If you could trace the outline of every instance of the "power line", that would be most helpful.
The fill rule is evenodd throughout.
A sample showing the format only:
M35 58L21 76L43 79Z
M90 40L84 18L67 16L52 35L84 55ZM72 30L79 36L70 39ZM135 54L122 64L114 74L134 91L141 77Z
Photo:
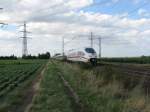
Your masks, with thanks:
M119 1L117 1L113 3L112 3L114 1L110 1L106 0L107 1L103 1L91 4L90 6L99 6L104 4L105 5L106 3L106 6L108 2L111 2L111 4L112 4L110 8L114 8L116 5L117 7L117 5Z
M63 35L62 40L62 55L64 56L65 55L64 50L65 52L65 45L69 43L78 37L74 37L69 41L65 42L64 38L65 38Z
M91 48L93 48L93 35L92 31L90 35L91 37L90 38L91 44Z
M8 24L1 22L0 21L1 27L3 27ZM0 10L3 10L3 8L0 8Z
M74 36L72 39L64 43L65 45L68 44L77 38L77 36Z
M132 15L134 13L139 9L149 4L150 2L148 1L146 2L145 2L138 7L128 12L128 15ZM109 1L103 1L99 3L95 3L89 6L95 6L98 5L96 6L101 5L107 3ZM110 8L115 8L113 7L117 6L118 2L117 2Z
M150 2L146 2L144 3L138 7L134 9L129 12L128 11L128 15L130 15L130 16L134 13L139 9L149 4Z
M36 13L48 11L51 9L57 8L56 7L64 4L62 1L61 3L55 4L51 6L46 8L42 8L34 11L34 13ZM104 4L108 2L107 0L103 1L91 4L86 7L91 6L89 7L94 6L99 6ZM66 12L66 11L61 10L60 12L56 13L51 13L55 15L59 13Z
M24 29L22 29L24 30L19 32L23 32L23 37L20 38L24 38L23 39L22 43L23 42L22 48L23 46L22 51L22 56L27 56L28 54L28 49L27 44L28 46L27 41L27 39L30 37L27 37L27 33L31 33L27 31L27 26L25 21L23 25L22 25Z
M42 13L40 12L50 11L48 10L53 9L57 7L58 6L63 5L63 2L57 4L55 4L51 6L45 8L41 8L32 12L36 13L40 13L38 12Z
M64 52L65 47L64 40L64 35L62 38L62 55L64 56L65 53Z
M111 7L111 9L116 7L117 6L119 1L116 1Z
M93 35L93 32L89 32L91 33L87 35L85 34L78 34L80 35L76 34L76 36L69 41L68 40L67 44L79 37L79 38L84 37L91 37L86 39L90 39L90 44L91 48L93 48L94 42L94 36L100 36L98 35Z
M98 40L99 52L99 58L101 58L102 54L102 40L107 39L111 39L109 40L112 41L114 40L111 40L113 38L106 38L102 37L99 35L100 36L96 35L99 36L97 38L93 38L93 40L97 40L96 39ZM121 44L129 44L127 43L118 43Z
M86 37L88 36L89 38L89 35L80 35L73 37L71 40L65 43L64 41L64 37L62 37L62 53L64 57L64 49L65 45L69 43L75 39L79 36L85 36L83 37L87 36ZM93 37L96 36L100 36L98 35L93 35L93 32L91 32L90 35L90 40L91 48L93 48L94 43L94 39L97 39ZM101 57L101 38L97 38L99 39L99 57ZM88 39L88 38L87 37L87 39Z
M79 36L87 37L91 37L86 39L90 39L90 45L92 48L94 44L94 40L98 40L99 52L98 56L99 54L99 58L101 58L102 54L102 40L108 40L112 42L115 41L116 41L118 42L114 44L122 44L120 45L124 44L127 44L125 45L130 44L126 42L126 43L123 41L125 40L118 40L118 38L114 38L108 37L110 38L103 37L99 34L100 35L95 34L97 35L93 34L93 32L90 32L92 33L85 35L87 34L83 34L77 35L74 37L69 41L65 42L64 40L64 36L63 35L62 46L62 53L64 56L64 52L65 50L64 49L66 44L68 44L74 40Z
M99 42L99 58L101 58L101 47L102 49L101 42L101 37L98 38Z
M109 0L104 0L106 1L97 2L90 5L88 6L92 7L95 6L99 6L107 3L108 1Z

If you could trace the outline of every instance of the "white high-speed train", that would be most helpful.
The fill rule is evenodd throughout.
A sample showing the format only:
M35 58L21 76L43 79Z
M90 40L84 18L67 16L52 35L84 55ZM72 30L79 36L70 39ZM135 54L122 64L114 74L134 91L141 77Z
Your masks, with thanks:
M67 58L68 57L64 56L60 53L56 53L53 57L53 59L62 60L66 60Z
M87 48L77 49L69 50L69 52L65 55L67 56L67 60L73 61L80 62L88 63L89 62L93 64L96 64L97 62L97 55L94 49L89 47L85 47Z

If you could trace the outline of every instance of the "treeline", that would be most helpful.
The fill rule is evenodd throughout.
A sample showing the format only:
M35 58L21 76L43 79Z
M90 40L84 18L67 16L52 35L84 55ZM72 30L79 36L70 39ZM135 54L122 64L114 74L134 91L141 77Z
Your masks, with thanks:
M17 60L17 57L13 55L9 56L0 56L0 60Z
M22 56L22 59L50 59L51 57L50 53L49 52L45 52L47 53L38 54L38 56L34 56L30 55L26 56ZM0 60L17 60L19 58L16 56L13 55L9 56L0 56Z
M26 59L50 59L51 57L50 53L49 52L45 52L47 53L38 54L38 56L31 56L33 55L24 56L21 58Z
M98 60L100 61L109 62L113 62L126 63L131 63L144 64L150 64L150 56L143 56L141 57L133 57L119 58L102 58Z

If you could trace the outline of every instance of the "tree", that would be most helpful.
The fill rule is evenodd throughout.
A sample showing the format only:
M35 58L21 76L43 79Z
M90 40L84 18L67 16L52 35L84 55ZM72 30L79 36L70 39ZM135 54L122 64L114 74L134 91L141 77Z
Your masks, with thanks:
M39 54L38 53L38 58L41 59L50 59L51 56L49 52L45 52L47 53Z

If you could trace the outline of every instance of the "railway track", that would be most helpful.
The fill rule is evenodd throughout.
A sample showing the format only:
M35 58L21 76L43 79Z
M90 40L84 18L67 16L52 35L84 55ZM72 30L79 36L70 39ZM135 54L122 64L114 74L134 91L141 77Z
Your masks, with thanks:
M108 64L102 64L104 65L112 67L121 73L121 75L127 78L128 82L129 83L136 84L134 85L142 84L142 86L144 90L146 95L150 95L150 69L149 67L145 67L141 66L142 67L138 66L139 67L130 65L117 64L119 65L115 64L111 63L112 64L108 63L110 64L106 63ZM100 66L99 64L98 66Z
M110 63L104 63L100 64L99 62L98 66L103 65L111 66L111 67L119 69L120 71L128 75L141 78L146 78L150 79L150 67L146 67L141 65L141 66L130 65L122 64L118 64L114 63L116 64Z

